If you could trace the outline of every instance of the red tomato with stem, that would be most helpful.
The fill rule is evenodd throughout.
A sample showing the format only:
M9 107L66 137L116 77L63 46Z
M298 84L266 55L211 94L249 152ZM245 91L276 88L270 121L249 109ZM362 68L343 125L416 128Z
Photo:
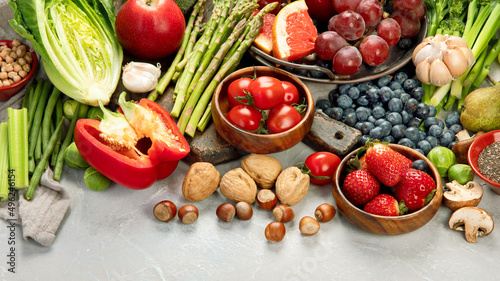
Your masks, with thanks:
M280 80L276 78L268 76L259 76L250 84L248 89L253 99L254 105L259 109L263 110L270 109L274 107L283 102L285 91Z
M286 131L291 128L292 128L296 125L301 121L302 117L298 111L293 107L289 105L283 103L271 109L268 116L267 122L267 126L270 133L278 133Z
M254 131L259 129L261 121L263 117L261 112L252 106L239 104L232 108L228 113L226 117L232 124L244 130L250 131Z
M294 104L299 102L299 93L297 88L290 82L286 81L282 81L282 85L285 91L283 102L284 103L290 105Z
M338 167L341 161L340 157L330 152L322 151L320 152L316 152L308 156L305 161L306 170L309 170L308 174L310 175L310 182L319 185L321 185L331 182ZM316 177L329 177L322 180Z
M245 78L240 78L235 80L229 84L228 89L228 101L229 105L231 108L242 103L248 103L248 99L242 99L238 100L237 97L243 97L247 95L248 89L249 86L252 81L253 83L253 79L243 77Z

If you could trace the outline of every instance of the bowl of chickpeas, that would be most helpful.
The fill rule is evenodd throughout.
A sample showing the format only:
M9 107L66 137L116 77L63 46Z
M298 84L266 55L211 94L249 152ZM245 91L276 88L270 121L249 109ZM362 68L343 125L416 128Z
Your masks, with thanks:
M27 46L21 43L17 38L13 40L0 40L0 102L6 101L23 89L36 71L38 64L38 60L36 54Z

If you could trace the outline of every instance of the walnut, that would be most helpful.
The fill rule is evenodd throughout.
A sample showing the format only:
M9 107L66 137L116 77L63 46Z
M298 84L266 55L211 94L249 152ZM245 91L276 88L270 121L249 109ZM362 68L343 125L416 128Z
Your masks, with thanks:
M201 201L207 198L216 191L219 186L221 179L220 173L213 164L206 162L197 162L192 164L184 179L182 186L182 192L185 198L190 201L195 202Z
M220 185L220 190L221 194L230 200L237 202L246 202L250 204L254 202L256 197L257 191L257 186L254 180L241 168L236 168L231 170L224 174L221 180Z
M298 167L292 166L282 171L278 177L276 181L276 194L281 203L291 206L296 204L302 200L308 192L310 181L310 177L306 174L302 173Z
M264 155L258 154L252 154L242 160L241 165L243 169L249 174L259 187L264 188L272 188L278 176L282 171L282 167L279 161L272 157Z

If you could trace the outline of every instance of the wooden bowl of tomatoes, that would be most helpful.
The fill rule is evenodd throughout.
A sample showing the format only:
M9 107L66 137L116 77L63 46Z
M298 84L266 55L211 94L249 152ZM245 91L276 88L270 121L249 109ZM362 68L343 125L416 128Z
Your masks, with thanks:
M408 233L416 230L428 223L434 217L441 205L443 192L442 184L440 174L432 163L422 154L413 149L401 145L393 144L388 144L389 147L405 156L412 161L423 160L427 166L426 173L431 177L435 184L435 192L429 202L418 210L412 211L405 214L392 216L384 215L376 215L364 210L367 203L363 206L357 205L350 201L344 191L345 181L348 173L352 171L351 164L356 155L361 148L354 150L343 159L336 171L332 185L332 190L335 202L340 213L352 224L368 232L381 235L396 235ZM381 185L379 194L394 195L395 188Z
M212 115L215 126L218 132L227 142L236 147L252 153L266 154L278 152L291 148L302 140L310 130L314 117L314 103L312 95L306 85L299 79L290 73L275 67L257 66L239 69L227 76L217 87L212 102Z

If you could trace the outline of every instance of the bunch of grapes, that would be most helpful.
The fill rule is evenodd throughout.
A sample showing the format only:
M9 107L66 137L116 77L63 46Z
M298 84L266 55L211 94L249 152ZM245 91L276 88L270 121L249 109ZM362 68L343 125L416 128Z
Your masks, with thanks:
M316 16L323 20L327 19L326 12L334 13L328 20L327 31L320 33L315 43L315 52L320 59L331 62L333 71L340 75L352 75L358 72L363 62L371 66L376 66L385 62L389 56L389 48L396 45L402 39L408 39L417 35L420 30L420 23L425 15L425 8L423 0L394 0L385 8L384 1L372 0L334 0L327 2L323 0L306 0L311 16ZM400 46L409 45L411 44L405 43ZM328 7L330 2L332 8Z

